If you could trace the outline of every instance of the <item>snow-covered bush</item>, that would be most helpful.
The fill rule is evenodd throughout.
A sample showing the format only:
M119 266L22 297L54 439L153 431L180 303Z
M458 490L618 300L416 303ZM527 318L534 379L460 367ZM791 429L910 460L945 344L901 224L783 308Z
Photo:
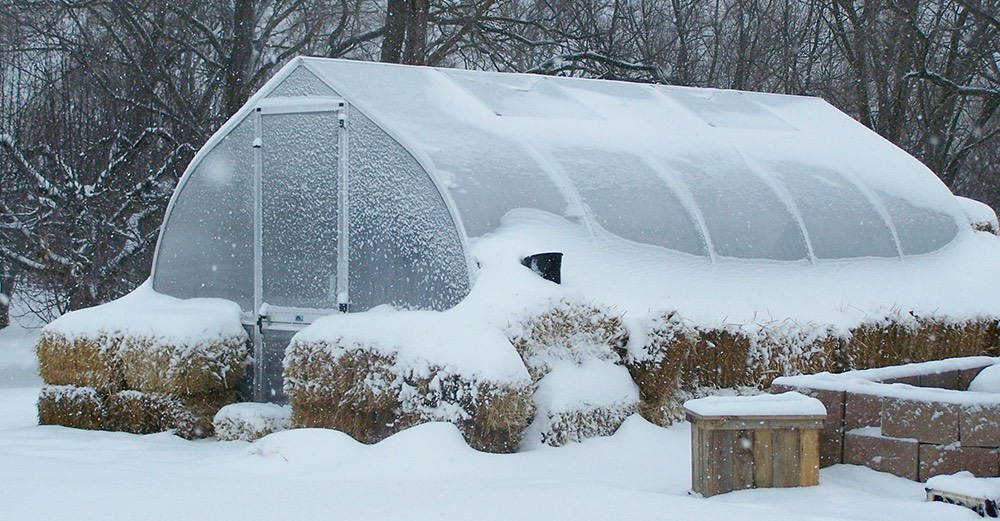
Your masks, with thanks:
M224 441L240 440L245 441L254 441L272 433L289 429L291 407L268 403L237 403L224 406L216 413L213 419L214 432L217 439Z

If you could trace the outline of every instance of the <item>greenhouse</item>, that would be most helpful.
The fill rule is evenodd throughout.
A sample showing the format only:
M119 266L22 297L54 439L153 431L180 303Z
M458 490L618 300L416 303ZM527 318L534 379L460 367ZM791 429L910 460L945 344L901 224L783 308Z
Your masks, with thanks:
M167 212L152 271L155 291L177 297L220 297L240 304L245 325L254 331L257 400L281 390L281 356L292 335L323 315L367 310L385 304L408 309L450 309L469 294L478 272L469 244L495 231L509 211L526 208L545 212L585 227L590 235L660 248L669 254L706 262L823 264L864 258L903 259L939 251L970 228L955 198L940 180L917 160L818 98L531 75L451 70L302 57L289 63L206 143L181 179Z

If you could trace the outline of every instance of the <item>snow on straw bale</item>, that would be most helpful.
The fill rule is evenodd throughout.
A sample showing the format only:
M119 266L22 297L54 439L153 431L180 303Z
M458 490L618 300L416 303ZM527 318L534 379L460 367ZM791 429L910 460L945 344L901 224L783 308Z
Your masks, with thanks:
M290 406L267 403L236 403L224 406L215 415L213 419L213 425L216 438L223 441L230 441L239 440L252 442L269 434L289 429L291 410Z
M325 317L296 335L287 349L284 361L285 389L292 407L291 423L295 427L321 427L336 428L363 442L373 443L414 424L430 421L447 421L458 425L473 448L495 452L508 452L515 449L532 413L529 391L530 380L523 364L506 338L492 328L456 323L435 312L377 310L364 313Z
M558 364L538 382L533 398L537 408L535 419L529 427L523 443L527 446L540 443L557 446L597 436L607 436L613 434L627 417L636 412L639 401L638 390L625 367L603 360L588 360L578 364L564 361Z
M623 326L621 317L602 307L563 299L557 302L549 309L536 315L521 319L508 326L507 333L533 378L536 382L562 362L582 363L593 359L621 363L621 353L628 340L628 332Z
M39 425L58 425L75 428L97 430L108 429L108 413L105 395L91 387L80 387L69 385L44 385L41 390L38 401L38 411Z
M44 327L37 349L41 376L49 384L91 386L107 392L129 389L180 396L215 392L235 386L243 375L247 351L247 335L241 324L239 307L234 303L217 299L179 299L155 293L147 282L121 299L102 305L68 313Z

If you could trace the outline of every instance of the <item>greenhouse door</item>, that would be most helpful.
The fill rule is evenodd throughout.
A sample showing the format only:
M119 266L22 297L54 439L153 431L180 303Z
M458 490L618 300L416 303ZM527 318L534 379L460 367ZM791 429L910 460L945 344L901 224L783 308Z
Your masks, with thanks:
M257 317L254 339L254 400L281 403L287 399L282 390L282 357L291 337L319 317L337 312L341 302L346 302L346 262L344 234L346 223L345 214L344 151L346 132L341 131L344 101L337 99L325 100L281 98L264 100L257 108L257 138L254 143L255 171L256 234L255 257L255 302Z

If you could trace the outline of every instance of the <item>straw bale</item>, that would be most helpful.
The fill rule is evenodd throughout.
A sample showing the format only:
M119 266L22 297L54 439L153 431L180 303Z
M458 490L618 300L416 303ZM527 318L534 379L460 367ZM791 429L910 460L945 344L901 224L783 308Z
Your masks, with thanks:
M954 320L947 317L918 317L895 315L881 320L864 323L852 330L845 348L845 365L852 369L873 368L954 357L998 353L998 326L996 318L982 317L964 320Z
M150 393L159 393L175 396L205 394L219 392L235 387L241 380L245 370L248 352L245 336L234 336L223 340L199 345L173 344L142 337L125 337L120 350L123 374L128 388Z
M46 385L42 387L38 401L38 417L40 425L58 425L82 429L97 430L106 430L108 422L108 414L105 395L90 387L80 387L69 385Z
M146 393L134 390L124 390L108 397L108 409L109 425L111 429L140 434L148 434L172 430L179 436L190 439L212 436L213 432L212 418L222 406L235 401L235 392L231 390L205 394L176 397L158 393Z
M72 385L80 387L92 387L106 393L114 392L124 387L124 379L119 352L121 337L103 334L95 338L70 338L56 331L44 330L36 347L36 351L39 361L39 373L45 383L51 385Z
M535 407L530 395L530 389L526 386L500 385L489 383L481 383L469 403L465 405L470 419L458 422L458 426L470 447L483 452L500 453L510 453L516 451L535 412Z
M317 427L337 429L364 443L374 443L413 424L413 419L402 415L400 409L399 384L393 370L395 358L369 350L335 351L327 342L298 342L290 346L285 359L285 390L292 408L291 422L292 428Z
M233 441L238 440L251 442L270 434L288 429L291 411L291 407L268 403L252 403L247 402L227 405L221 408L215 415L213 419L213 425L216 438L222 441Z
M762 325L755 334L751 343L750 359L748 363L749 381L759 389L768 388L775 377L843 370L842 352L844 340L829 327L810 325L804 328L790 321L784 323Z
M515 450L533 412L528 386L471 380L438 367L431 367L417 375L412 368L400 367L394 355L377 351L373 346L361 345L344 346L322 342L295 342L290 346L285 359L285 388L292 410L291 427L320 427L337 429L364 443L375 443L410 426L431 421L448 421L457 425L473 448L491 452L507 452Z
M607 436L614 434L624 421L637 410L633 403L631 406L593 408L557 413L549 413L542 421L544 426L541 430L541 441L551 446L561 446L571 442L579 442L592 437Z
M563 361L570 361L580 364L583 360L599 359L621 363L628 337L628 333L622 323L622 318L609 309L564 300L557 303L555 307L509 328L508 332L511 342L524 361L533 381L538 381L552 369L553 364Z

